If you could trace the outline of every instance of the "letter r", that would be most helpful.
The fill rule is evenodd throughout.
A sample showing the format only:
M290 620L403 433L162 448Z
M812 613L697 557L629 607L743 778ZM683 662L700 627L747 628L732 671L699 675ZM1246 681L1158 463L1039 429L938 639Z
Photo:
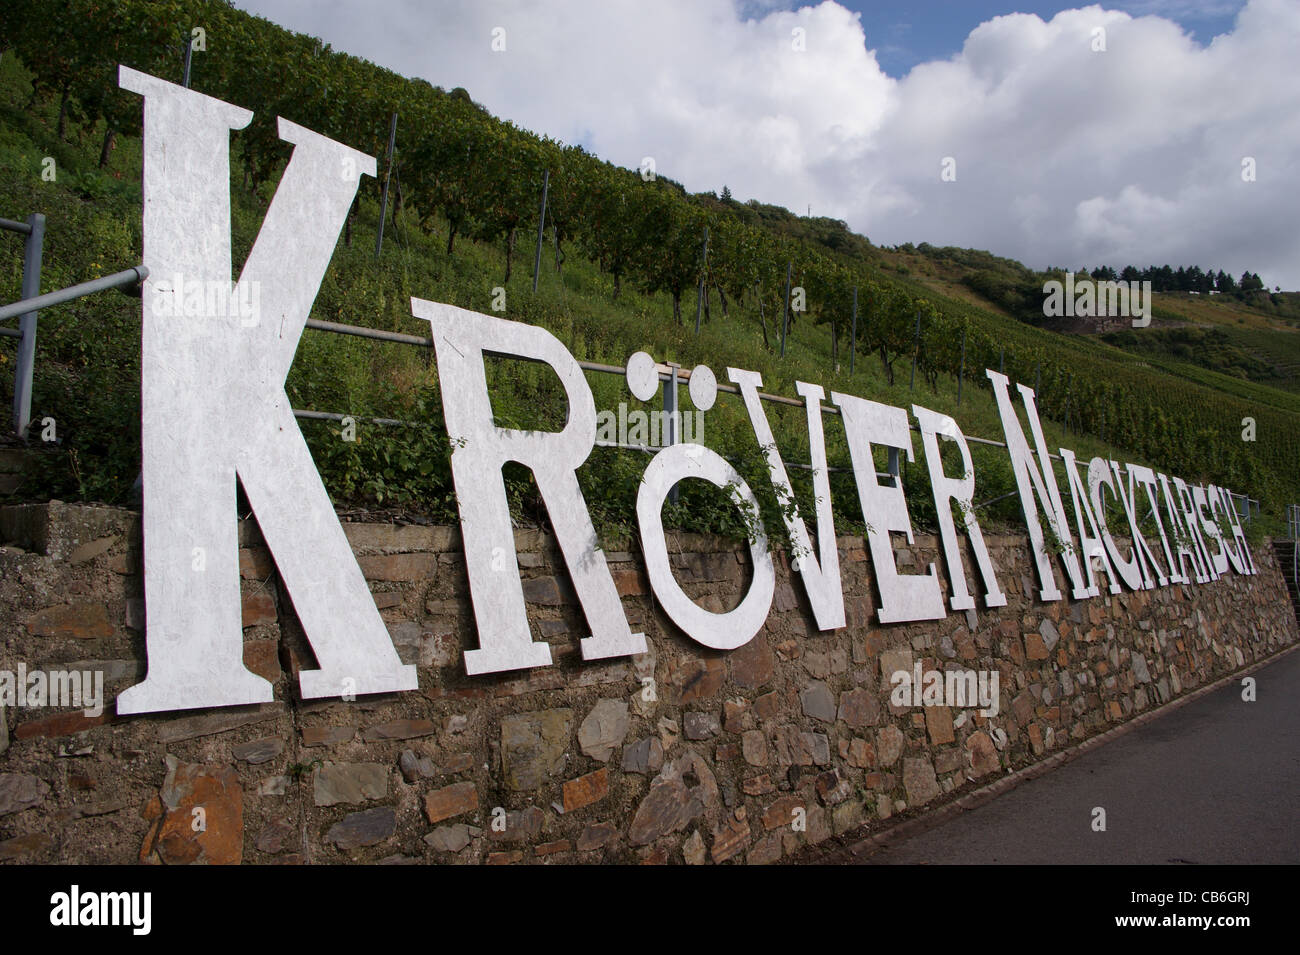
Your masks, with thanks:
M596 423L594 400L582 370L563 344L547 330L413 297L412 314L429 322L436 353L446 428L454 446L451 462L480 648L464 653L468 675L544 666L552 662L549 645L531 640L502 468L507 461L515 461L531 469L593 635L579 641L584 660L646 653L645 635L631 631L575 475L594 447ZM486 354L538 361L548 366L562 382L568 402L566 424L560 432L509 430L494 424L485 368Z

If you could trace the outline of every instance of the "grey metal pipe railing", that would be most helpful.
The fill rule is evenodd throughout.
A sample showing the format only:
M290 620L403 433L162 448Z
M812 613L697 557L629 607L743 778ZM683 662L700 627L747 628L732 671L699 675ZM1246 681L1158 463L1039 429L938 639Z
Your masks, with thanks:
M374 417L358 417L339 413L325 412L303 409L292 409L293 414L299 419L341 422L348 419L365 421L382 426L417 427L429 427L428 422L418 422L406 420ZM595 447L636 451L649 454L654 454L662 450L662 446L635 444L595 439ZM805 470L813 470L810 465L797 462L783 461L784 466ZM827 471L833 473L851 473L852 468L828 467ZM878 472L876 476L884 478L896 478L896 472ZM891 464L896 464L896 459L891 456Z
M981 509L999 501L1007 499L1017 495L1019 491L1013 491L972 505L972 509Z
M139 286L149 277L147 266L141 265L113 274L43 295L27 298L0 308L0 321L80 298L107 289ZM434 344L431 338L309 318L304 327L337 334L342 334L390 343L429 348ZM336 413L294 409L295 416L306 419L340 421L353 416ZM623 375L626 367L579 360L578 365L586 371ZM668 387L690 382L690 372L683 368L672 368L670 372L658 374ZM759 392L759 400L794 407L807 407L804 399ZM598 440L595 445L652 453L658 449L644 445L634 445ZM0 218L0 228L30 235L34 229L28 224ZM899 463L897 449L890 449L889 472L877 474L884 478L897 479ZM967 442L1007 449L1006 442L965 434ZM420 423L386 418L368 418L372 423L388 426L420 426ZM1245 499L1245 520L1251 520L1251 505L1260 503L1246 495L1234 495L1234 499ZM717 383L717 392L740 394L739 386ZM24 333L14 329L0 328L0 336L22 338ZM973 505L980 508L1012 496L1013 492ZM822 413L840 415L840 410L832 405L821 405ZM811 466L797 462L784 462L790 467L810 470ZM829 467L828 471L838 473L852 471L847 468ZM519 360L536 361L524 356L509 356ZM1049 459L1059 461L1061 457L1049 452ZM919 432L919 425L910 424L910 430Z
M305 327L319 330L388 342L426 347L433 347L432 339L408 334L390 332L358 326L313 319L308 319Z
M0 321L5 321L32 311L37 311L105 290L140 285L149 275L147 267L140 265L101 278L22 300L0 307Z
M294 415L299 418L314 420L324 420L340 422L350 419L357 420L355 416L338 413L322 412L308 410L292 409ZM421 423L394 419L371 417L359 419L383 426L404 426L415 427L428 426Z
M19 312L19 327L16 335L9 335L19 339L15 369L11 422L15 433L24 438L30 423L38 313L35 309ZM24 224L4 219L6 229L25 235L21 295L26 300L38 295L40 288L45 226L46 220L44 214L32 213Z
M413 345L428 348L433 347L433 338L372 329L365 327L313 319L306 321L307 328L392 343ZM805 400L758 391L758 397L765 402L801 408L807 407ZM587 371L621 375L625 374L626 367L578 360L578 365ZM671 372L660 372L659 379L669 386L674 377L678 385L689 384L691 374L689 370L680 367ZM988 446L1006 448L1005 442L965 434L966 441ZM719 382L716 386L718 392L736 395L741 394L738 386ZM820 408L824 414L840 415L840 408L824 403ZM880 476L897 477L897 462L891 458L891 471ZM538 361L524 356L509 356L518 360ZM1050 459L1060 461L1061 457L1049 451ZM919 433L919 426L913 423L909 429ZM605 442L597 446L624 446ZM636 450L641 446L627 446L628 449Z

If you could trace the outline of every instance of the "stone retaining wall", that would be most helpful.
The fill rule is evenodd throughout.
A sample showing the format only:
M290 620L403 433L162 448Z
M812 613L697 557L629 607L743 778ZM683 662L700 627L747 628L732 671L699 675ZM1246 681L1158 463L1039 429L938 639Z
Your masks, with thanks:
M419 666L420 691L348 702L297 700L296 671L315 664L253 522L240 531L246 665L274 683L276 702L260 706L153 716L89 716L69 708L0 710L0 861L99 863L267 863L766 862L1032 761L1295 643L1298 627L1272 549L1253 548L1260 575L1082 601L1037 602L1027 537L991 537L989 544L1009 606L922 624L880 626L875 620L870 565L860 537L839 540L849 626L830 635L814 631L807 602L783 555L777 555L777 593L767 625L749 645L727 654L706 650L686 638L656 610L640 563L632 553L607 554L633 630L644 630L652 651L641 658L584 664L577 649L583 621L553 540L534 530L515 534L534 636L551 644L555 665L523 673L468 678L461 653L477 645L458 532L448 527L344 524L402 660ZM0 509L0 668L102 670L108 700L143 676L144 653L139 523L130 511L52 503ZM1001 712L988 718L969 708L893 706L888 675L918 662L925 668L998 671ZM677 574L689 594L710 610L730 610L748 582L747 551L728 542L683 535L669 541ZM896 551L904 573L940 559L936 539L918 535L915 547Z

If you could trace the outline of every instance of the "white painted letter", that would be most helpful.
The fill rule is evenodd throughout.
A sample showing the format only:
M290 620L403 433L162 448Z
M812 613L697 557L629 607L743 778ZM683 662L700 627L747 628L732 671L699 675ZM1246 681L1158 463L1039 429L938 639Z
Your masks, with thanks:
M552 661L549 645L531 640L502 468L508 460L531 468L593 635L580 640L584 660L646 653L645 636L630 630L577 480L576 469L586 460L595 444L596 416L592 394L581 367L560 341L545 329L413 297L412 314L429 322L435 346L446 427L454 448L451 463L480 648L464 652L466 672L471 675L547 665ZM506 429L495 426L485 367L486 354L532 359L548 365L560 379L568 400L567 423L560 433ZM508 555L503 571L493 571L494 553Z
M796 382L796 389L805 399L817 525L818 557L814 556L806 525L795 504L791 485L758 393L763 381L758 373L728 367L728 378L739 387L758 443L765 456L774 490L781 502L786 527L797 551L795 563L809 598L818 630L834 630L845 626L844 605L826 459L821 407L824 391L819 385Z
M242 484L321 668L299 675L303 697L337 696L345 678L354 678L361 694L416 689L416 668L402 665L322 484L282 386L362 173L374 176L375 159L280 118L279 137L295 146L240 279L240 286L260 287L260 304L276 319L249 327L227 313L161 316L154 298L171 294L147 280L142 291L142 393L143 523L148 667L146 679L117 697L118 714L258 703L272 700L271 684L244 667L236 515L236 478ZM119 85L144 96L143 259L152 277L183 275L205 288L232 282L228 133L249 123L251 112L122 66ZM337 172L344 157L353 159L357 175L345 180ZM205 573L189 570L195 548L205 554Z
M1073 586L1073 596L1078 600L1089 594L1073 547L1066 515L1036 408L1034 391L1021 384L1017 385L1025 405L1038 456L1036 465L1009 395L1007 376L986 368L986 374L993 386L1040 579L1040 597L1047 602L1060 599L1034 500L1035 492L1046 514L1050 527L1065 549L1060 556Z
M950 581L951 592L950 605L953 610L974 609L975 603L967 589L964 570L949 501L955 501L962 513L966 530L986 588L985 605L991 607L1006 606L1006 597L1000 590L973 506L975 480L973 463L967 442L957 423L950 417L913 404L912 410L919 424ZM956 444L962 458L963 474L960 478L947 477L943 472L943 465L938 444L938 435Z
M852 396L832 392L831 399L841 410L873 564L873 570L881 599L877 617L883 623L944 618L946 614L935 568L931 563L924 575L902 575L897 572L890 535L891 531L904 532L910 545L914 541L901 483L896 481L892 487L883 487L878 484L872 448L872 442L905 450L909 461L914 458L910 431L905 410Z

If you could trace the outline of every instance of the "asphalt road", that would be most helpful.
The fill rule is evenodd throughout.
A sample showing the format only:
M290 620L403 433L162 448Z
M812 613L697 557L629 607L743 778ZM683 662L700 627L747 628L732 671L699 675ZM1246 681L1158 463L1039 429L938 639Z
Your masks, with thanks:
M858 860L863 864L1300 864L1300 654L1298 650L1254 672L1257 701L1244 703L1239 680L1138 728L939 826ZM1106 809L1106 832L1096 832L1091 828L1094 806Z

